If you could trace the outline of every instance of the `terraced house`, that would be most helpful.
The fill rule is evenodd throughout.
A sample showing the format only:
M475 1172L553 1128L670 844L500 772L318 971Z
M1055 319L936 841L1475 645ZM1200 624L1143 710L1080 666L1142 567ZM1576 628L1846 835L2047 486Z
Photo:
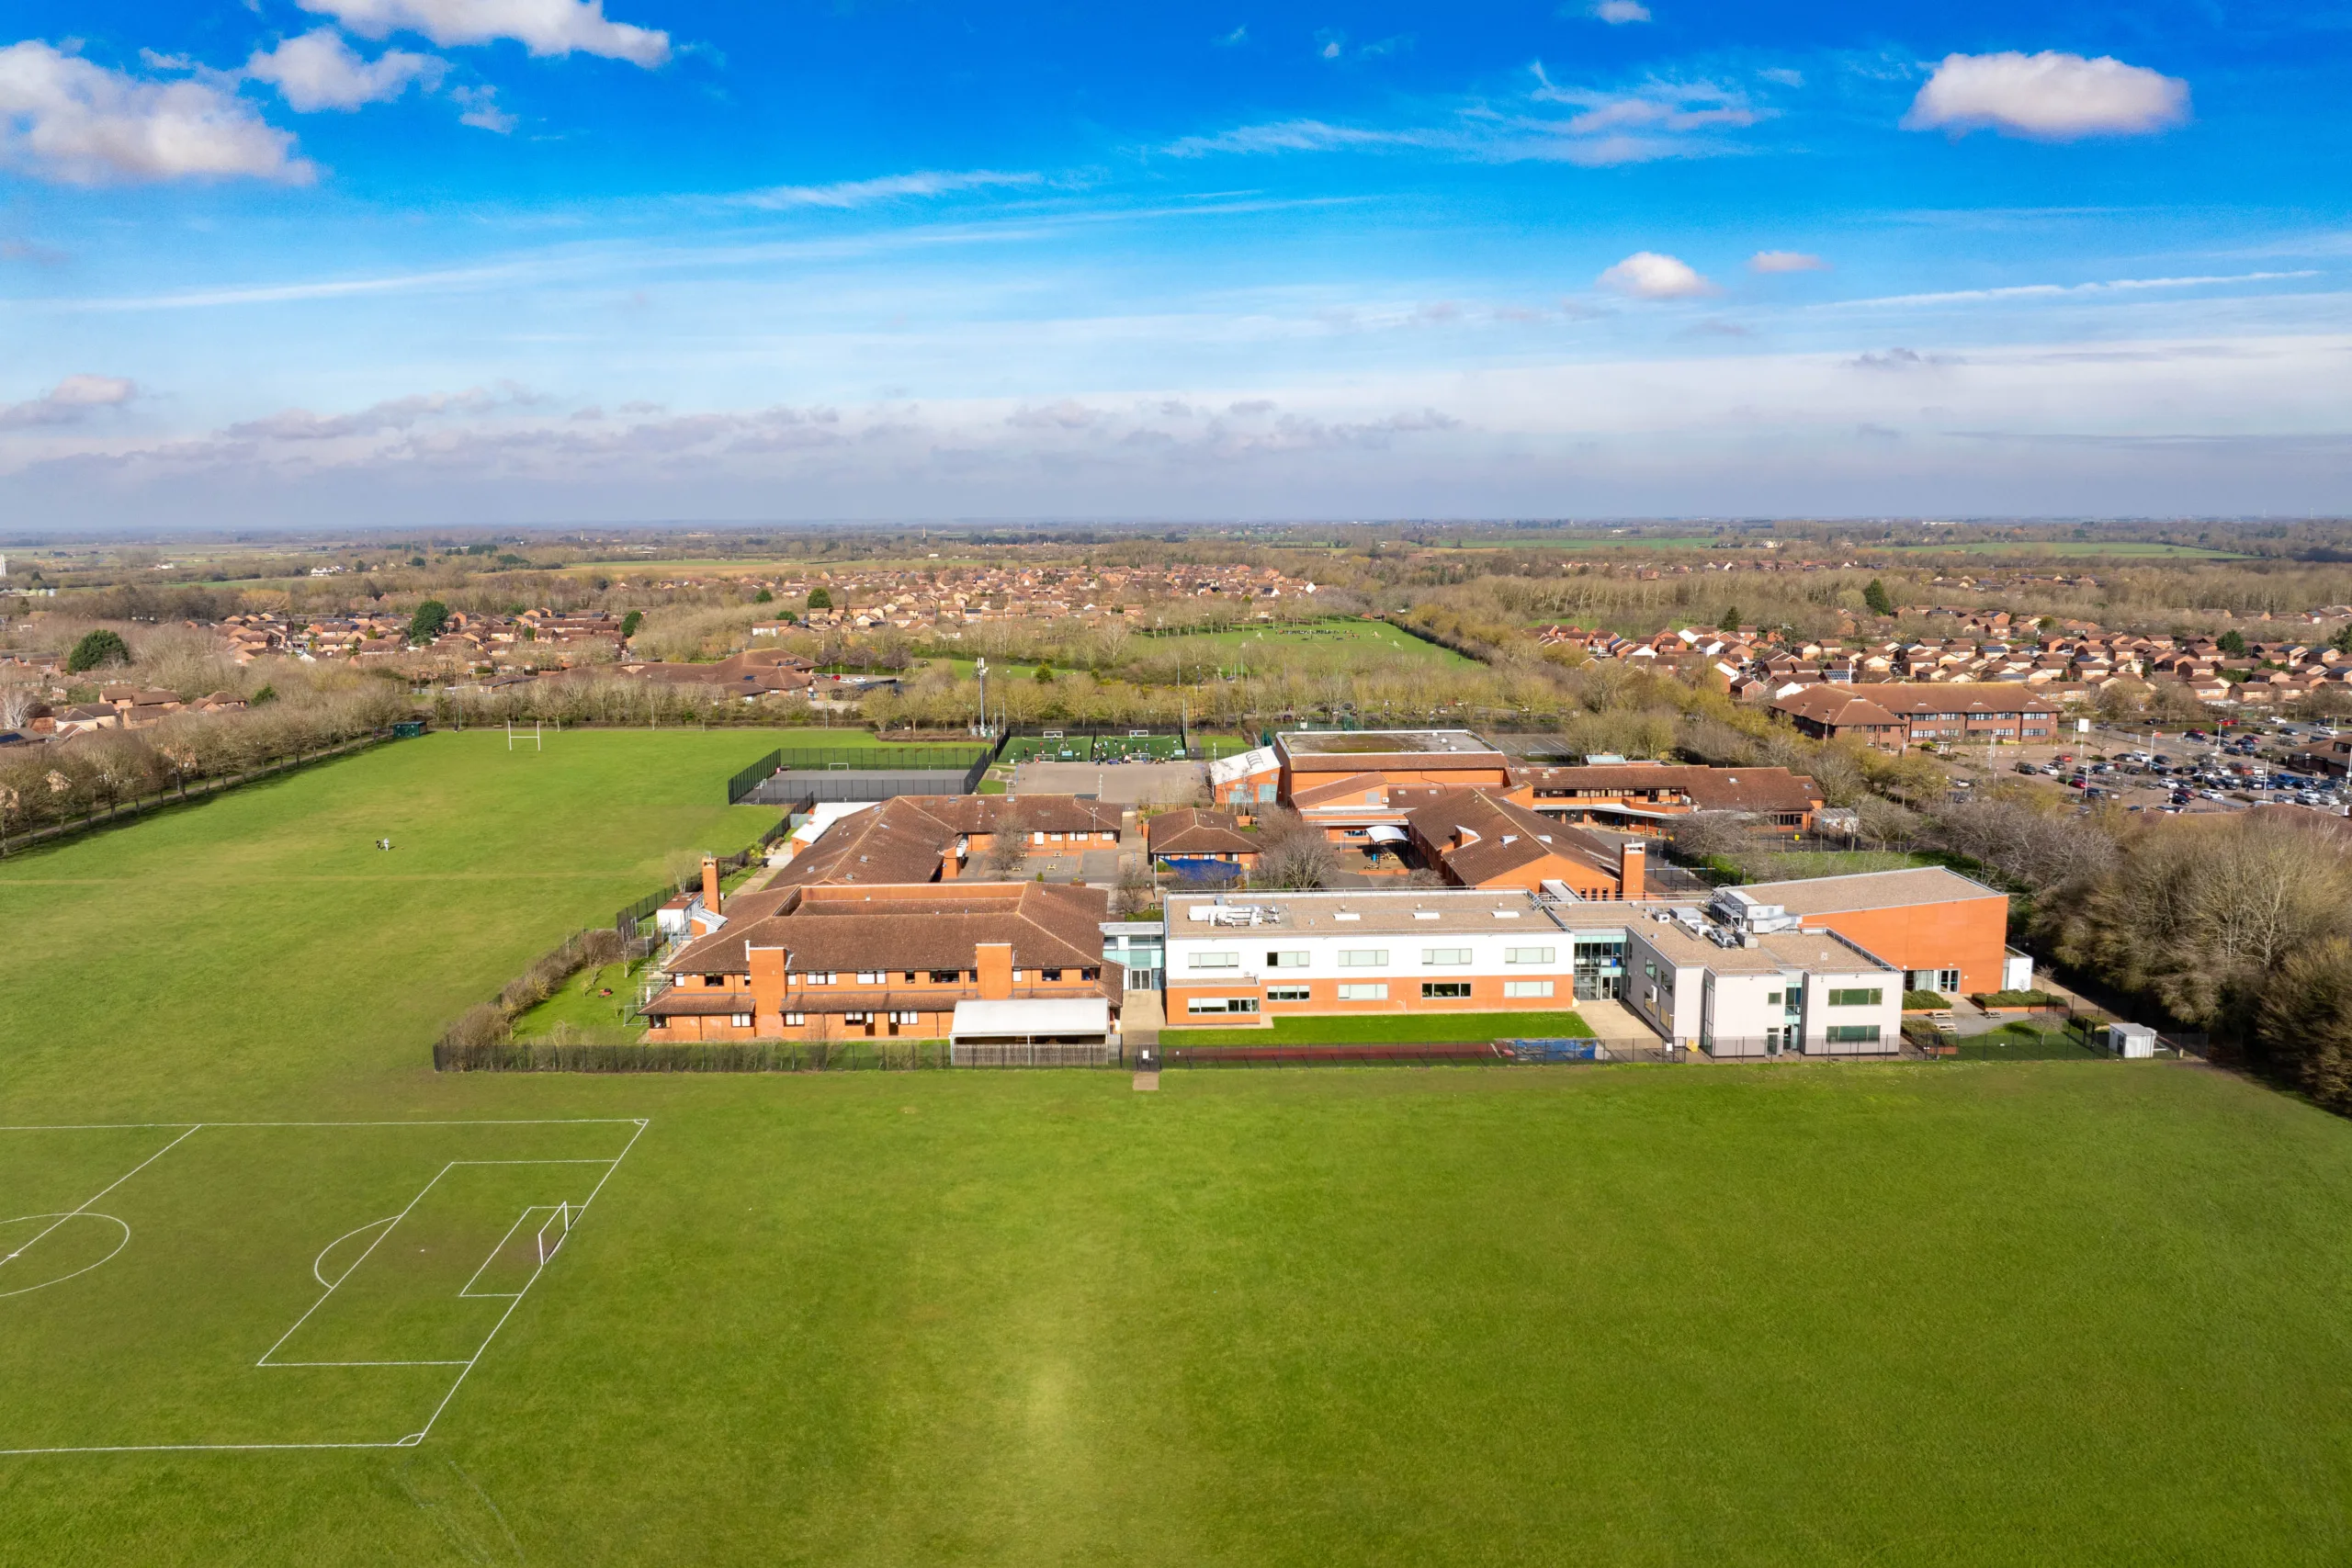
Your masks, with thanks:
M1928 742L1983 743L1987 742L2036 743L2050 741L2057 732L2058 710L2054 705L2032 694L2024 683L1888 682L1860 687L1808 686L1775 698L1770 705L1802 732L1822 740L1850 737L1880 748L1900 751L1908 744Z

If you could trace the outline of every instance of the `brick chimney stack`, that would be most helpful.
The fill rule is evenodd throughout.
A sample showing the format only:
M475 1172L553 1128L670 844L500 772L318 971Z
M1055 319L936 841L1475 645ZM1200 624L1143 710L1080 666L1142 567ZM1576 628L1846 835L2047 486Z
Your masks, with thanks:
M721 913L720 876L716 856L706 854L702 861L702 902L707 912L715 915Z
M1645 897L1645 848L1639 841L1630 840L1623 843L1621 855L1620 897L1625 899L1638 899Z

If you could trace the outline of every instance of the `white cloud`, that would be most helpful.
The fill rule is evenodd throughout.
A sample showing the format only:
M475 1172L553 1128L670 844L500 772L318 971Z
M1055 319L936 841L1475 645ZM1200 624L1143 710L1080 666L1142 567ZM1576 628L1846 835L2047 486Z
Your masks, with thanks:
M2052 51L2031 55L2007 51L1983 55L1948 54L1918 94L1902 123L1905 129L1968 131L1984 128L2042 141L2069 141L2094 135L2149 134L2183 122L2188 118L2189 94L2186 82L2105 56L2094 59Z
M250 105L209 82L152 82L101 67L36 39L0 49L0 163L62 183L90 185L209 176L247 176L305 184L317 174L313 164L291 155L294 138L264 123Z
M1598 0L1589 13L1598 20L1611 26L1649 22L1653 13L1639 0Z
M414 81L431 91L447 70L447 62L435 57L390 49L370 62L355 52L334 28L323 27L280 42L273 51L255 51L244 68L245 76L275 85L290 108L306 113L322 110L354 110L364 105L396 98Z
M1237 47L1247 41L1247 23L1238 26L1229 33L1219 36L1212 40L1218 47Z
M1679 133L1718 127L1746 127L1763 118L1736 90L1704 82L1686 83L1654 79L1629 92L1607 92L1555 85L1538 61L1532 68L1539 85L1531 96L1538 101L1581 107L1582 111L1558 128L1574 136L1627 130L1654 130Z
M495 102L495 89L485 85L453 88L451 96L462 109L459 118L461 124L503 135L511 133L519 124L517 117L500 108Z
M1768 250L1756 253L1747 263L1750 271L1759 274L1783 274L1811 271L1828 270L1828 264L1820 256L1806 253L1779 250Z
M384 400L351 413L325 417L299 408L228 426L220 434L236 441L270 440L287 442L322 441L408 432L428 420L446 415L482 415L518 406L526 406L537 400L526 389L504 382L493 389L471 389L460 393L421 394Z
M1670 255L1643 250L1632 254L1600 273L1596 282L1601 287L1634 299L1668 299L1697 298L1716 292L1713 285L1686 263Z
M355 33L378 39L401 30L417 32L446 47L484 43L503 39L519 41L534 55L563 55L579 52L627 61L649 68L664 63L672 51L668 33L606 19L601 0L298 0L305 10L334 17Z
M125 406L137 396L137 388L130 379L85 373L66 377L43 396L19 403L0 405L0 428L19 428L75 423L88 417L93 411Z
M1384 129L1340 125L1316 119L1296 119L1244 126L1209 136L1187 136L1165 149L1174 156L1199 156L1211 153L1261 154L1298 152L1424 150L1495 162L1538 160L1595 167L1719 153L1730 149L1702 133L1754 125L1771 112L1752 107L1737 90L1711 84L1652 80L1631 91L1603 91L1555 85L1538 61L1529 67L1538 85L1528 96L1536 103L1569 106L1579 111L1562 118L1552 113L1498 113L1481 104L1464 109L1455 125Z
M1217 152L1238 153L1269 153L1287 152L1317 152L1389 147L1431 147L1444 144L1449 139L1439 133L1418 130L1386 130L1342 126L1314 119L1296 119L1236 128L1212 136L1186 136L1166 148L1171 155L1188 157Z
M776 186L745 194L733 199L746 206L772 209L808 207L852 209L897 198L940 196L967 190L1010 186L1034 186L1043 182L1039 174L978 170L955 172L925 171L826 185Z
M1872 298L1839 302L1840 307L1913 306L1926 304L1967 303L2208 287L2240 283L2305 279L2321 275L2316 268L2282 271L2261 271L2234 275L2214 275L2104 280L2065 285L2045 283Z

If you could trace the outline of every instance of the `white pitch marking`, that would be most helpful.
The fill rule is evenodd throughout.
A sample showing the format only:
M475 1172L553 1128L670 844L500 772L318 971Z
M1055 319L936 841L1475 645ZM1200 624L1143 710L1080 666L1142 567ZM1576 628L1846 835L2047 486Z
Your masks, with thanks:
M518 1293L511 1302L438 1404L414 1437L415 1442L422 1443L471 1371L521 1302L530 1287L526 1284L524 1293ZM617 1167L626 1157L649 1123L645 1119L637 1119L637 1129L620 1153L612 1159L606 1170L575 1211L574 1225L593 1202ZM535 1283L539 1275L535 1273L530 1283Z
M107 1195L199 1129L203 1123L187 1126L177 1137L73 1210L58 1215L51 1224L0 1261L0 1268L19 1258L66 1221L85 1213L91 1205Z
M59 1446L0 1449L0 1457L93 1453L182 1452L215 1451L247 1452L322 1450L366 1450L419 1447L523 1298L520 1294L514 1296L473 1356L463 1363L359 1363L365 1365L435 1364L461 1366L461 1371L421 1429L393 1440L329 1441L296 1443L195 1443ZM650 1123L649 1118L545 1118L534 1119L412 1122L323 1122L174 1123L31 1124L0 1125L0 1132L77 1130L136 1130L147 1128L186 1127L183 1138L204 1126L264 1128L270 1127L588 1125L630 1125L636 1128L619 1154L610 1159L567 1162L511 1161L507 1162L450 1162L411 1201L410 1209L451 1165L460 1163L577 1163L605 1164L607 1168L588 1195L574 1210L574 1225ZM277 1343L281 1344L301 1325L300 1319ZM327 1298L324 1294L304 1315L306 1319ZM139 1168L181 1141L176 1139ZM404 1209L401 1215L393 1216L395 1223L408 1212Z
M313 1274L322 1287L331 1288L349 1272L348 1267L332 1282L325 1280L321 1269L327 1256L344 1242L367 1231L390 1224L398 1219L396 1215L384 1217L359 1226L329 1243L314 1260ZM356 1261L351 1267L356 1268Z
M94 1213L77 1213L60 1216L41 1215L17 1216L18 1219L56 1218L58 1225L74 1217L104 1219L120 1227L121 1236L114 1247L105 1256L68 1274L33 1285L0 1292L0 1298L27 1293L78 1277L108 1262L127 1246L130 1236L130 1227L117 1216ZM0 1259L0 1266L16 1259L41 1238L37 1235L34 1240ZM40 1235L45 1236L58 1226L53 1224L41 1231ZM0 1224L17 1223L12 1219Z

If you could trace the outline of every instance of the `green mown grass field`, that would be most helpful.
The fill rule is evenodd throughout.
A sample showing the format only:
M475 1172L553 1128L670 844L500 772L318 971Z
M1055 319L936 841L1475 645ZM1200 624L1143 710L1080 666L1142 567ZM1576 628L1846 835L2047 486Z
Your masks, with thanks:
M1264 1045L1347 1043L1408 1043L1479 1042L1507 1038L1591 1038L1592 1031L1577 1012L1555 1010L1503 1013L1410 1012L1395 1014L1277 1018L1262 1025L1163 1030L1160 1043L1170 1046Z
M736 1077L435 1076L426 1051L438 1026L555 940L636 895L675 850L741 845L763 818L712 804L758 736L582 732L510 758L496 736L408 741L0 866L7 963L0 1010L0 1252L24 1246L29 1215L75 1215L1 1272L0 1358L0 1448L127 1446L142 1451L0 1455L0 1563L2325 1563L2352 1554L2352 1128L2280 1096L2194 1066L2107 1062L1168 1073L1152 1095L1109 1071ZM146 1450L153 1442L389 1441L407 1447ZM527 1247L566 1208L577 1214L543 1269Z

